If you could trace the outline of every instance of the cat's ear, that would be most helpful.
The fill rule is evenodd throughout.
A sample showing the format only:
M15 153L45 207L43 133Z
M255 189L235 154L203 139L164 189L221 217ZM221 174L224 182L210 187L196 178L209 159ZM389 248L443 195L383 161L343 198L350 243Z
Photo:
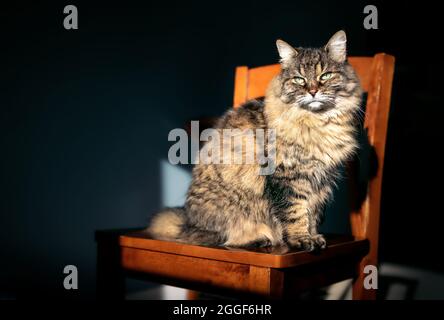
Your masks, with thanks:
M281 63L285 63L290 62L292 58L296 57L298 53L297 50L287 43L284 41L279 39L276 41L276 45L281 59Z
M340 30L333 35L325 47L325 49L331 59L337 62L342 63L346 60L346 43L347 41L345 32L342 30Z

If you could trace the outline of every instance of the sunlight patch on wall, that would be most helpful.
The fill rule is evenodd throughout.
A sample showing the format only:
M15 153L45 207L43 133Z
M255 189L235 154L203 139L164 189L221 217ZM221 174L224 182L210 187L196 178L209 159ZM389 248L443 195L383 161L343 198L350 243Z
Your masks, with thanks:
M191 173L185 169L177 165L172 165L166 160L161 160L160 166L161 168L161 181L162 191L161 189L162 205L164 207L170 207L183 206L185 202L186 193L191 181Z

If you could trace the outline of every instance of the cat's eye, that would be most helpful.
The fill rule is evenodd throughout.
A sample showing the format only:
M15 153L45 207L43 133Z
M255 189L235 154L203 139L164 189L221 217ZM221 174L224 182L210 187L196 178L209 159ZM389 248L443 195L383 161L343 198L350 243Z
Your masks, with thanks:
M330 79L333 75L331 72L327 72L327 73L322 74L320 78L321 81L325 81Z
M306 82L304 78L300 77L294 77L292 80L292 82L301 86L304 86Z

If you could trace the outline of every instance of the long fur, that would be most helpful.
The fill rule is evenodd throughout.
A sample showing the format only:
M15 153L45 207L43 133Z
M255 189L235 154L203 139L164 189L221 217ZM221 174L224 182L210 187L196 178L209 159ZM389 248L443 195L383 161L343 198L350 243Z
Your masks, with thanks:
M193 177L184 208L167 209L154 217L148 229L154 238L208 245L249 246L291 245L310 251L327 246L324 237L316 231L326 202L330 199L340 165L352 155L357 147L355 125L362 92L356 74L345 59L345 49L338 48L344 41L346 35L337 33L325 48L318 49L285 48L286 42L280 41L277 47L286 54L281 56L282 71L270 83L264 101L251 100L238 109L229 110L217 123L216 129L221 130L225 128L276 130L276 170L272 175L258 175L259 164L197 164L193 170ZM321 82L320 75L331 71L334 78ZM294 82L295 77L303 77L306 81L305 87ZM308 90L318 90L314 98L310 98Z

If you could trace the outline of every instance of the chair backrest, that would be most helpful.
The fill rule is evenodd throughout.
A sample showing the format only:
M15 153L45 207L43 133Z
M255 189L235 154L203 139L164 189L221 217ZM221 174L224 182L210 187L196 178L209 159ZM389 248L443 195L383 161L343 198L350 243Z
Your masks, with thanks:
M366 263L376 265L377 261L379 225L382 179L388 121L395 57L380 52L373 57L349 57L348 61L354 68L360 79L361 85L367 93L367 100L364 124L368 137L368 141L372 148L376 159L375 173L368 183L365 197L358 207L352 208L350 215L352 233L355 237L370 239L370 252L366 259ZM236 67L234 95L234 108L250 99L263 97L269 83L280 71L280 64L276 64L249 69L245 66Z

